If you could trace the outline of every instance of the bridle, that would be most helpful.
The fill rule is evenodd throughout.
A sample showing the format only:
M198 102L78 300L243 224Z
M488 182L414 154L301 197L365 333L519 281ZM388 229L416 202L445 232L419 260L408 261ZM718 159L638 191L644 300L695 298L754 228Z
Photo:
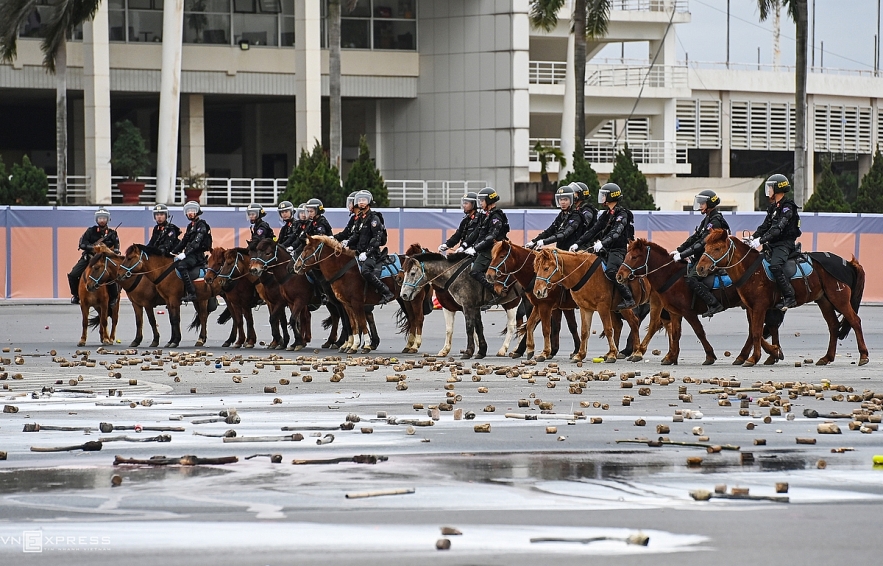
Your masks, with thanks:
M649 244L646 248L647 253L643 264L633 269L625 260L620 266L628 269L630 273L628 277L629 281L636 278L644 278L676 262L673 259L651 270L649 268L649 261L651 250ZM646 272L643 274L637 274L642 268Z
M108 273L108 262L116 267L120 266L108 257L105 255L104 262L104 268L100 275L96 278L91 275L91 270L88 278L97 286L114 284L116 282L112 280L105 283L100 283L106 273Z
M407 281L407 271L406 274L402 281L402 287L410 287L414 288L415 293L422 287L429 283L428 279L426 283L420 284L420 282L426 278L425 266L423 261L415 262L419 266L420 270L420 277L416 279L416 281L412 283Z
M719 266L718 264L726 259L728 262L733 256L735 252L735 245L732 240L733 239L728 238L728 248L721 257L715 259L706 251L703 252L703 257L707 257L711 262L714 269L727 269L738 264L727 266Z
M523 269L527 262L532 257L532 253L528 252L524 262L515 270L510 272L506 272L502 269L506 262L512 254L512 244L509 242L507 252L500 262L495 265L491 265L488 269L494 271L494 281L502 285L504 289L508 289L511 285L510 280L517 273ZM502 280L499 279L502 274L504 276Z
M118 275L118 279L126 279L131 277L134 273L134 270L145 260L149 258L148 254L144 250L140 250L138 261L134 263L131 267L128 267L123 263L119 265L119 268L125 271L125 275L121 278Z
M326 242L321 242L312 253L305 258L302 251L294 263L294 271L298 272L307 266L307 261L320 254ZM327 257L323 259L321 258L314 262L315 265L327 258ZM265 265L270 262L255 258L256 259L265 263ZM274 260L278 252L278 248L273 258Z
M555 268L547 277L543 277L537 274L535 279L543 281L550 287L560 284L569 277L575 273L575 271L584 265L593 257L598 257L596 256L591 256L582 262L569 273L563 276L561 279L554 283L551 280L552 276L559 271L560 267L558 251L557 249L553 249L551 253L555 258Z

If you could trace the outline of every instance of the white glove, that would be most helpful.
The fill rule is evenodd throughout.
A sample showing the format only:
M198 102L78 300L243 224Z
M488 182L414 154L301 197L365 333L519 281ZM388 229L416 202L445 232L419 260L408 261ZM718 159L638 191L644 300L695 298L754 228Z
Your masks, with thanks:
M673 261L677 262L681 261L681 257L680 252L676 251L675 251L671 254L672 256Z
M475 248L473 247L471 247L467 249L466 248L465 253L470 256L475 256L476 252Z
M577 251L579 248L578 244L573 244L569 249L570 252L577 252Z
M439 246L438 251L439 253L443 253L447 251L448 250L448 246L444 243Z
M294 248L292 247L287 247L286 250L290 255L293 255L294 251Z
M342 243L342 247L345 249L349 249L348 248L349 241L345 241Z
M602 242L598 241L597 240L593 246L594 253L595 252L596 253L600 252L603 248Z
M537 242L535 247L534 248L535 251L541 251L543 248L545 244L544 245L544 240L541 240Z
M533 249L537 244L537 242L531 241L530 241L524 245L525 249Z
M361 262L365 262L367 258L367 256L366 252L361 252L358 257L358 260Z
M181 261L185 259L186 255L184 252L182 252L175 256L175 261Z
M750 247L756 249L761 247L761 243L759 238L753 238L748 241L749 248Z

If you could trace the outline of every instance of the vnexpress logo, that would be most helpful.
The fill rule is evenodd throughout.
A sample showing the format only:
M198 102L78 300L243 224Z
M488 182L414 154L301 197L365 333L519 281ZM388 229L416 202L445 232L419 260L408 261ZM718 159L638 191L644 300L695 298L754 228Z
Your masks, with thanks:
M42 543L43 539L42 535L42 531L23 531L22 536L22 550L26 553L38 553L43 551Z

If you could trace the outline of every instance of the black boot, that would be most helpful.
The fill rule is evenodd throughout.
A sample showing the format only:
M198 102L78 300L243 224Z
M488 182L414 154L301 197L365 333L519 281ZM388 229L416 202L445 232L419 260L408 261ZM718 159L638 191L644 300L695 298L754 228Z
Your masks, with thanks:
M620 293L622 298L622 302L616 306L615 310L619 311L625 309L630 309L636 306L633 296L630 289L627 285L622 284L618 282L615 282L616 287Z
M184 285L185 293L181 300L183 302L194 302L197 300L196 295L196 290L192 281L188 270L181 270L177 273L179 273L182 281Z
M494 284L488 281L484 272L478 271L474 272L470 272L470 274L475 280L479 282L484 289L488 292L491 298L485 305L483 308L496 305L502 297L496 293Z
M389 303L395 298L386 285L376 274L371 273L370 275L366 274L369 282L373 285L375 289L381 296L379 302L381 305Z
M70 272L67 276L69 281L69 285L71 293L71 304L79 304L80 300L78 295L79 277L74 277Z
M706 318L710 318L714 315L725 310L723 306L706 286L700 281L693 278L687 278L688 285L695 295L707 304L707 311L700 316Z
M112 309L116 306L119 298L119 288L116 282L107 287L109 298L109 308Z
M776 308L783 311L797 306L794 289L789 280L785 275L783 269L777 269L774 273L776 282L782 295L782 299L776 304Z

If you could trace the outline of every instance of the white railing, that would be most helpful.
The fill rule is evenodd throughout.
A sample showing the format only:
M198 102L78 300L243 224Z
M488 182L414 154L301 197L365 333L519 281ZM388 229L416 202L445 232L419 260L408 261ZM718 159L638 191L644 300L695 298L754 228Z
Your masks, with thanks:
M549 61L529 61L529 84L563 84L565 80L567 66L567 62Z
M431 180L427 181L419 180L386 180L389 200L392 207L459 207L462 196L468 191L477 191L488 186L487 181L451 181Z
M687 163L687 144L682 142L658 140L632 141L628 142L622 141L615 144L609 141L597 140L587 140L585 144L585 159L591 163L614 163L617 152L621 150L627 145L631 152L633 160L639 164L683 164Z
M550 148L556 148L560 149L561 145L561 141L560 138L529 138L529 161L534 162L539 162L539 157L538 153L535 149L536 144L538 143L543 146ZM553 157L550 161L556 161Z
M614 11L654 11L667 12L674 8L676 12L683 13L689 12L688 0L611 0L610 9Z
M795 73L797 68L793 65L776 65L768 63L745 63L710 61L700 61L688 60L690 61L679 62L679 65L686 65L693 69L733 70L744 71L780 72ZM818 74L826 74L850 76L875 77L879 77L883 76L883 71L875 71L872 69L846 69L816 66L808 68L808 72Z
M643 85L648 87L665 88L686 88L688 84L688 71L686 66L665 65L643 66L597 66L593 65L586 68L586 85L604 87L639 87Z

